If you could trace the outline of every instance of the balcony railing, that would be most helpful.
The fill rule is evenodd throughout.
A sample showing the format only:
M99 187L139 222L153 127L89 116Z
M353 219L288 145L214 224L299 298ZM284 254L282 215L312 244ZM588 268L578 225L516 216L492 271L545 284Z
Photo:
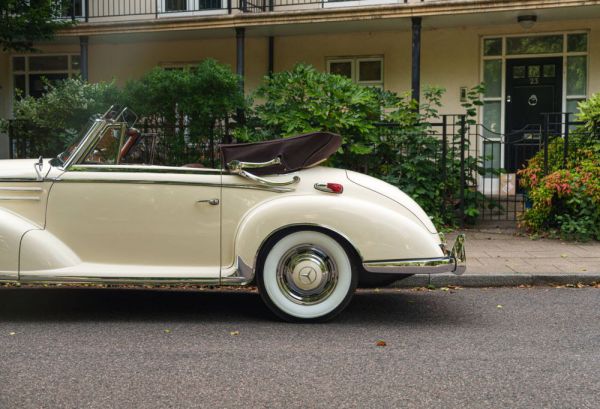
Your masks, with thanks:
M176 17L242 13L257 13L278 11L301 10L398 4L415 4L440 0L56 0L60 10L59 17L82 21L105 21Z

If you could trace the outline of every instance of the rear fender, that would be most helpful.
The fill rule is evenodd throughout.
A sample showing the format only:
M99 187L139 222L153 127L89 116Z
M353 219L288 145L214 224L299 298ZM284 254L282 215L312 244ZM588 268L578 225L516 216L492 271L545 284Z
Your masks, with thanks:
M266 202L250 211L241 222L236 235L235 248L238 263L256 269L256 259L262 246L269 237L286 227L301 226L318 226L336 233L345 238L355 249L363 261L397 259L442 257L444 255L440 247L439 237L431 233L421 224L388 207L356 198L333 195L313 196L298 196L294 195Z

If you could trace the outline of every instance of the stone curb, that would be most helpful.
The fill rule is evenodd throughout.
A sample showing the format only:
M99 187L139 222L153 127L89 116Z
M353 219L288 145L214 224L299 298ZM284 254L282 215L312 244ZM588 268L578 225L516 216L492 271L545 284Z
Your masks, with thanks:
M497 274L467 274L460 276L449 274L418 274L403 280L393 283L390 287L398 288L434 286L439 287L452 286L450 285L465 287L494 287L528 285L542 285L557 284L561 285L582 283L585 284L600 283L600 273L591 273L585 274L579 273L567 274L520 274L501 273Z

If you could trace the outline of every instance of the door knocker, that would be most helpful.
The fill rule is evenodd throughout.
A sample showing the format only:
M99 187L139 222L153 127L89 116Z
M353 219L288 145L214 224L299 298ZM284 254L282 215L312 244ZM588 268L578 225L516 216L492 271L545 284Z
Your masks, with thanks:
M536 95L534 94L530 96L528 100L528 104L531 106L536 106L538 103L538 99Z

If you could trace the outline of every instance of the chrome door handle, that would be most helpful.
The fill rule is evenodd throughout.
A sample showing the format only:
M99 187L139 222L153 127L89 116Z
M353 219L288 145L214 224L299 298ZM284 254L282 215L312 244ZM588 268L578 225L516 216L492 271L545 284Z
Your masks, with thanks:
M195 203L207 203L211 205L217 205L220 203L219 199L215 198L211 199L199 200Z

